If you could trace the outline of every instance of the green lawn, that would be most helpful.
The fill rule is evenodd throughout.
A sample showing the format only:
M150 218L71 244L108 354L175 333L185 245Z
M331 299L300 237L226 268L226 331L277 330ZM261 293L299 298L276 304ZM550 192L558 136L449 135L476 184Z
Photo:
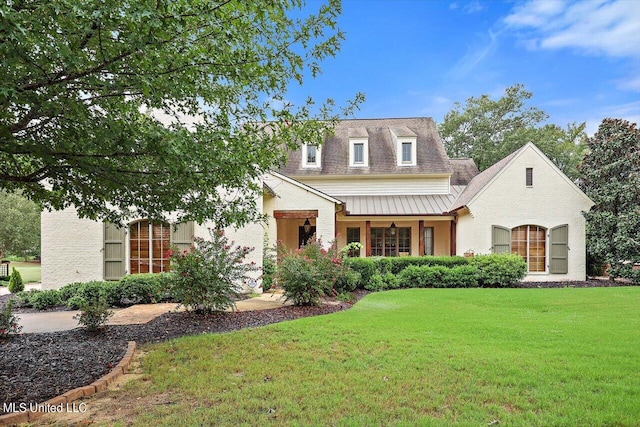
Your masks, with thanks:
M188 337L150 347L143 364L145 376L125 387L132 400L161 394L170 404L145 405L133 421L137 425L334 425L357 426L384 425L485 426L497 423L508 426L638 426L640 419L640 287L577 289L413 289L370 294L348 311L227 334Z
M24 283L41 282L41 264L33 262L23 262L11 261L9 267L10 273L13 267L14 267L19 271ZM1 284L7 285L8 281Z

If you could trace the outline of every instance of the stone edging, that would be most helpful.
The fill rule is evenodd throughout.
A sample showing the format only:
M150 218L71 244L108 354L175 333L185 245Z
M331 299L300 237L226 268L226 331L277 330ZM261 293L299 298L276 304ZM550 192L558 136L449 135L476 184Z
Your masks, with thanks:
M119 377L125 373L133 359L136 348L136 341L129 341L126 353L120 362L108 373L89 385L70 390L63 394L47 401L37 406L43 408L63 405L62 407L81 398L103 391ZM45 412L32 411L28 411L8 413L0 416L0 426L7 425L14 425L33 421L42 416Z

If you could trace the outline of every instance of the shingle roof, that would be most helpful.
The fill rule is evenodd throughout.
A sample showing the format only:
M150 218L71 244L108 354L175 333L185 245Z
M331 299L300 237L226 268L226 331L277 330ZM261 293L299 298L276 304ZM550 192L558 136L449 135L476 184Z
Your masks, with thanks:
M376 196L337 196L337 198L343 201L346 207L347 215L440 215L446 212L451 204L464 188L464 186L457 186L451 185L451 194L435 195L398 195Z
M290 153L287 164L278 171L288 176L346 175L417 174L449 174L453 171L434 122L431 118L422 118L374 119L344 120L337 124L334 135L326 139L322 148L321 161L321 168L302 168L302 149ZM417 145L417 166L397 166L396 151L392 135L392 131L399 137L416 137ZM369 167L349 167L349 137L363 137L368 135L369 157Z
M469 183L464 190L452 204L447 211L452 212L462 208L468 204L474 196L498 174L524 147L522 147L501 160L473 178Z
M450 159L450 163L453 173L450 179L450 185L467 185L474 177L480 173L473 159L467 158L460 158L456 159Z

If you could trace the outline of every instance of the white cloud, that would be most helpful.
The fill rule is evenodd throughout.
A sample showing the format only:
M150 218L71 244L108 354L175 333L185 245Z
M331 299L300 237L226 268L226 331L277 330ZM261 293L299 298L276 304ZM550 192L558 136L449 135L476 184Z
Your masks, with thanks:
M473 71L476 67L479 64L489 55L495 51L498 43L498 37L492 30L488 30L487 34L488 38L483 36L481 43L475 45L470 47L464 57L461 58L451 71L450 75L457 79L465 77Z
M526 45L531 48L552 49L571 48L585 53L617 57L625 57L640 58L640 4L630 0L596 0L572 2L553 1L539 1L533 0L519 5L504 19L504 23L511 28L531 31L524 34Z
M472 1L464 6L463 8L463 12L469 14L477 13L482 11L485 7L478 1Z

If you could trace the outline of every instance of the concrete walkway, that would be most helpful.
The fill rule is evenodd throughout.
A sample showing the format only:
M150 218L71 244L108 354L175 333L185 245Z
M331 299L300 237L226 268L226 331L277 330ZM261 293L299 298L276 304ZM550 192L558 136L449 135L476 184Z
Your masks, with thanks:
M19 323L23 326L22 333L37 333L70 330L79 326L77 320L72 318L80 311L60 311L56 312L28 313L16 314L19 319ZM163 303L159 304L140 304L122 309L113 309L114 314L107 324L113 325L142 324L146 323L165 313L184 309L182 306L179 310L177 303ZM236 311L244 311L263 310L282 307L291 303L285 302L281 293L264 293L260 296L236 302Z

